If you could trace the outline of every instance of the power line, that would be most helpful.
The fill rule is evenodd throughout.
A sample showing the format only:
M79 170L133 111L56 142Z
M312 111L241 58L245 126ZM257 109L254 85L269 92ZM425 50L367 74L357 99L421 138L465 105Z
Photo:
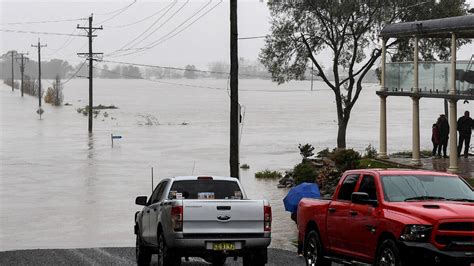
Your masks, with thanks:
M118 61L110 60L100 60L103 62L115 63L119 64L128 65L138 66L154 68L166 69L175 70L188 71L206 73L219 74L223 74L228 75L228 72L209 71L196 69L189 69L173 67L161 66L144 64L134 63Z
M152 42L146 46L150 46L164 39L173 33L183 25L200 13L203 10L212 3L212 0L211 0L206 4L205 4L201 7L193 14L188 18L181 23L176 27L166 34L164 35L156 41Z
M174 34L160 41L160 40L154 42L150 44L151 46L144 47L133 49L135 51L120 55L114 55L114 57L118 57L125 56L138 53L151 49L164 42L174 37L182 32L187 29L198 21L203 17L213 10L223 2L223 0L222 0L216 4L189 24Z
M171 82L154 80L148 79L138 76L129 75L101 68L93 67L96 69L107 72L112 73L119 75L123 77L126 77L134 79L139 79L146 80L152 82L160 83L165 84L175 85L187 87L201 88L217 90L225 90L225 88L212 87L208 86L195 85L180 83Z
M256 39L266 38L268 35L262 35L264 36L260 36L244 37L240 37L237 39L241 40Z
M62 85L66 84L74 78L75 78L80 71L87 61L88 60L84 60L84 62L82 64L74 74L66 81L62 83Z
M134 0L132 3L125 7L116 14L107 19L104 20L98 23L98 24L102 24L103 23L111 20L118 16L127 10L138 1L136 0Z
M68 36L87 37L84 35L71 34L63 33L58 33L48 32L44 32L28 31L16 30L0 29L0 31L6 32L19 33L34 34L51 35Z
M163 15L156 19L146 30L141 33L136 37L118 49L108 54L109 55L110 55L123 50L126 47L132 44L133 43L151 29L155 25L164 17L165 17L168 12L177 4L178 0L174 0L169 6L167 10L165 11Z
M223 90L227 91L228 89L229 88L214 87L198 85L195 85L180 83L163 81L148 79L145 78L140 76L136 76L125 74L119 72L113 71L107 69L95 67L92 68L96 68L95 69L107 72L116 74L120 76L135 79L139 79L148 81L158 83L188 87L200 88L218 90ZM288 92L312 92L308 90L261 90L243 89L239 89L239 91L254 92L263 92L272 93L277 92L281 93ZM333 91L329 89L325 89L327 90L312 90L315 91ZM101 63L103 62L105 61L101 61Z
M160 25L157 27L147 35L131 47L136 46L147 39L148 38L159 29L163 27L165 25L181 11L189 2L189 0L185 1L182 6L177 10L167 19Z
M2 25L14 25L31 24L35 24L52 23L56 23L63 22L74 21L87 20L87 18L78 18L76 19L72 19L54 20L37 21L21 22L4 23L0 23Z
M95 15L102 16L110 15L121 11L124 9L130 8L129 7L137 2L137 0L134 0L133 2L124 7L122 7L116 10L104 13L95 13Z
M166 6L147 17L144 18L131 23L124 24L115 26L110 26L109 24L108 28L122 28L134 25L149 19L150 18L155 16L160 13L168 7L170 5ZM172 4L173 2L169 3Z

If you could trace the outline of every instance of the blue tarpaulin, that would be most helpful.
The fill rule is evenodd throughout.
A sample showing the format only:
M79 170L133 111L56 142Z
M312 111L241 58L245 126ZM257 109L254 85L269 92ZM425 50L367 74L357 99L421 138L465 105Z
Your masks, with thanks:
M320 198L320 193L318 185L314 183L303 183L301 184L296 186L291 189L290 190L287 195L283 200L284 206L285 206L285 210L292 213L296 213L299 202L302 198Z

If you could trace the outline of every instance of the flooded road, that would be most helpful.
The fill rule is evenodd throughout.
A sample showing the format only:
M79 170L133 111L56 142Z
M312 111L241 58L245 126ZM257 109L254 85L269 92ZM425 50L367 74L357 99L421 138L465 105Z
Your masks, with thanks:
M4 84L0 84L0 174L0 250L47 248L73 248L134 246L133 217L139 207L134 204L135 196L151 194L151 167L154 167L155 186L161 177L193 174L228 175L229 101L226 80L188 80L182 79L159 83L137 80L95 80L94 105L116 105L119 109L101 111L94 120L93 135L87 133L87 118L75 110L86 105L88 94L87 80L73 80L64 87L64 101L73 106L54 107L44 103L45 112L41 121L36 113L38 99L26 95L22 99L18 91L13 92ZM250 170L241 171L241 180L250 198L267 198L273 206L273 234L272 247L294 250L291 241L296 239L296 227L283 208L282 200L288 190L276 188L277 181L255 180L254 173L263 169L282 170L289 169L301 160L297 146L301 143L312 143L318 150L335 146L337 126L332 92L320 83L315 83L316 91L310 92L310 82L295 82L278 87L269 81L255 80L240 80L239 84L243 121L239 161L250 165ZM361 151L369 144L378 147L378 98L375 94L376 85L368 84L353 111L347 134L347 145ZM400 97L388 99L388 124L389 152L411 149L411 100ZM443 110L443 101L423 99L420 104L422 148L430 149L431 125ZM208 87L198 89L169 83L182 83ZM111 148L111 134L123 136ZM459 112L472 108L472 104L459 105ZM51 86L45 81L44 87Z

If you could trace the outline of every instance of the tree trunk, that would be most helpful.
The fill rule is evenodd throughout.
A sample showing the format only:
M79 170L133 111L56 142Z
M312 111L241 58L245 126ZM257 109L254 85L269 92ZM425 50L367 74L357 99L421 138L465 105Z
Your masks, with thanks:
M348 123L348 119L341 119L338 124L338 129L337 144L337 148L340 149L345 149L346 147L346 132Z

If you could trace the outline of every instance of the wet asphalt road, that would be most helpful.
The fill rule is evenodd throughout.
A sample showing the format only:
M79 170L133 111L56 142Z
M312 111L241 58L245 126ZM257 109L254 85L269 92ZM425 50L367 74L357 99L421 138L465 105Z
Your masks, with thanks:
M135 249L130 247L124 248L101 248L79 249L46 249L26 250L10 251L0 252L0 265L91 265L136 265L135 260ZM305 265L304 261L302 257L298 257L296 253L285 250L269 248L268 253L269 261L267 265L289 265L294 266ZM189 262L183 261L182 265L211 265L200 259L191 257ZM234 262L233 258L228 258L225 265L242 265L241 258ZM155 254L152 259L152 265L157 265L157 258Z

